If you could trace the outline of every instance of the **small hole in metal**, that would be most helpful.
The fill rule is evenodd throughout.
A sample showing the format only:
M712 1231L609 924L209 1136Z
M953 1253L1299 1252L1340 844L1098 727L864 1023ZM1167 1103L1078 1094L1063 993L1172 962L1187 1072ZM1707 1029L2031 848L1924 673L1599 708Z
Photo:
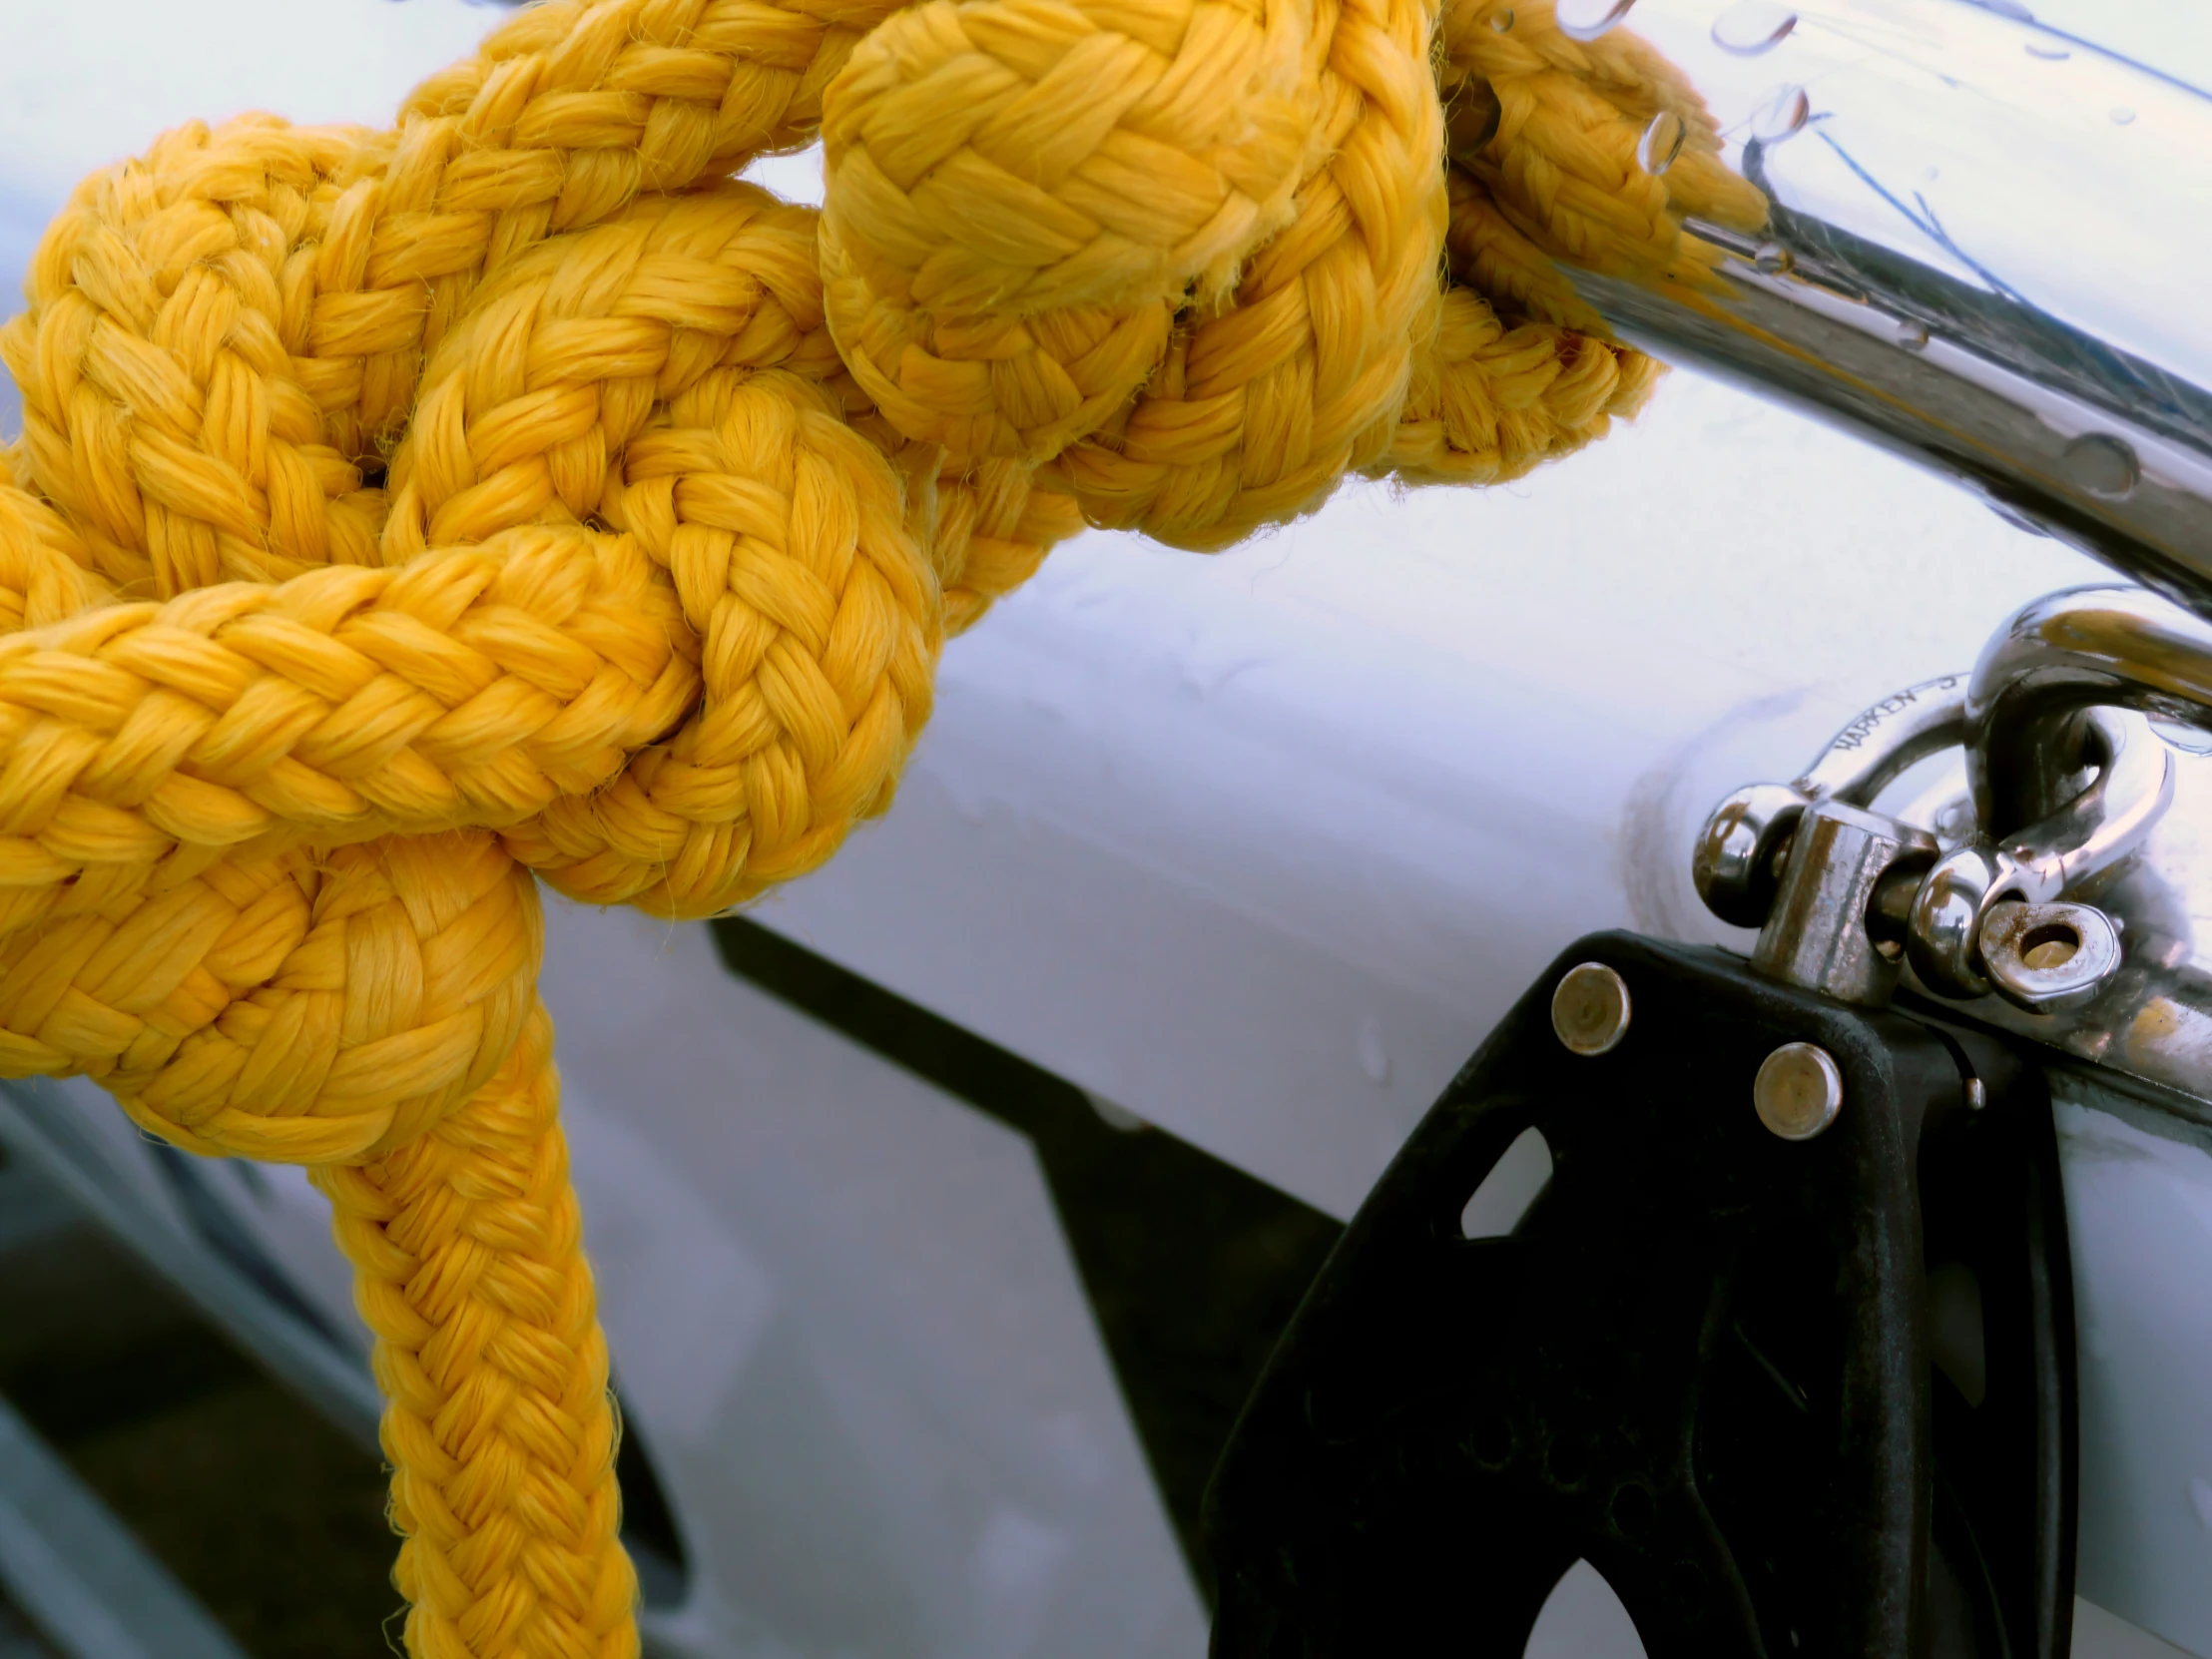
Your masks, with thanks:
M2051 922L2030 929L2021 940L2020 959L2027 968L2040 971L2057 968L2069 961L2081 947L2080 933L2069 923Z
M1471 1240L1509 1236L1551 1180L1554 1164L1549 1145L1539 1130L1531 1126L1522 1130L1484 1177L1464 1205L1459 1220L1461 1237Z

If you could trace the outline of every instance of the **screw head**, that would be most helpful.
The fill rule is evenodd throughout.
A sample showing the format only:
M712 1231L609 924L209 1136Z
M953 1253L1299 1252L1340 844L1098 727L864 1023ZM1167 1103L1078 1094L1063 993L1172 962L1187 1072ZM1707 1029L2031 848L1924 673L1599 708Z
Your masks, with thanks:
M1808 1042L1791 1042L1775 1049L1761 1065L1754 1084L1754 1102L1760 1120L1774 1135L1790 1141L1809 1141L1826 1131L1837 1120L1844 1098L1844 1080L1837 1062L1823 1048Z
M1617 1045L1630 1026L1631 1002L1627 984L1613 968L1595 961L1578 964L1562 976L1551 1000L1551 1018L1556 1035L1569 1051L1587 1057L1604 1054Z

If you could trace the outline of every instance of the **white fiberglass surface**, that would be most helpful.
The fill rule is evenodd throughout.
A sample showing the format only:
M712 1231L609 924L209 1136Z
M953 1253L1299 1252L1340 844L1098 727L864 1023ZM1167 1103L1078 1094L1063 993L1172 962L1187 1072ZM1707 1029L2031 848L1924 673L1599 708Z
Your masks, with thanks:
M559 1033L564 1112L605 1321L624 1390L684 1523L699 1594L660 1634L688 1654L840 1654L937 1659L1170 1659L1204 1650L1204 1619L1125 1410L1029 1142L726 973L705 930L551 904L543 987Z
M2061 1078L2058 1120L2078 1306L2081 1402L2081 1593L2198 1654L2212 1653L2212 1414L2205 1409L2203 1382L2212 1375L2212 1321L2204 1305L2212 1281L2212 1154L2204 1137L2177 1139L2168 1120L2129 1109L2078 1080Z
M2102 575L2085 557L2011 529L1960 493L1821 426L1714 383L1675 374L1643 417L1592 449L1501 490L1400 492L1355 484L1320 514L1225 554L1193 557L1122 535L1091 534L1053 552L1033 581L944 651L936 713L890 815L858 832L831 864L761 903L759 919L1338 1214L1347 1214L1450 1074L1545 962L1583 931L1625 925L1669 936L1744 940L1706 917L1688 883L1689 838L1712 802L1739 783L1792 776L1854 711L1900 687L1971 665L1987 633L2029 596Z
M213 123L253 110L268 110L299 123L351 122L387 125L405 92L435 69L464 54L508 13L502 8L450 0L212 0L185 7L154 0L101 0L87 4L10 6L7 51L0 59L0 185L26 209L50 213L82 176L143 149L160 132L196 119ZM12 227L17 250L22 247L22 227Z

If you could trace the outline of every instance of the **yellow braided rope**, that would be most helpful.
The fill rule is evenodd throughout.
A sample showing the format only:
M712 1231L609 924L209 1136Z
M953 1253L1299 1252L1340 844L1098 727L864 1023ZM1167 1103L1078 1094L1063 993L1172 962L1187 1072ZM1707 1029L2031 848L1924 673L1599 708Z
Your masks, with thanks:
M1760 200L1722 167L1713 123L1661 61L1628 35L1569 41L1543 4L1413 0L551 0L418 89L391 131L292 127L267 116L181 130L82 185L41 245L0 353L22 390L26 428L0 483L0 1073L96 1076L141 1126L191 1151L301 1162L329 1196L375 1348L412 1655L631 1655L635 1580L619 1543L607 1367L557 1115L535 877L579 898L701 917L815 866L888 799L929 706L936 652L1087 520L1207 549L1319 505L1345 474L1493 482L1581 445L1641 402L1655 367L1600 335L1552 261L1694 283L1710 259L1683 217L1757 225ZM731 178L751 157L825 139L828 204L819 216ZM1636 167L1637 137L1664 111L1688 137L1663 179Z

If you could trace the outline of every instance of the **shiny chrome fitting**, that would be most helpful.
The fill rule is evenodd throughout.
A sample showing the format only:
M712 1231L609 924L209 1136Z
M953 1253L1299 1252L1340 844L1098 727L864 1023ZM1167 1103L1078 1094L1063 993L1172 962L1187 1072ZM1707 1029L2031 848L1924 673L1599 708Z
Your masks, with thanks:
M1879 1007L1890 1001L1899 980L1903 951L1880 903L1885 890L1914 884L1938 855L1938 844L1931 833L1831 799L1804 808L1791 841L1782 882L1753 952L1753 966L1768 976L1858 1005Z
M1777 978L1864 1005L1884 1001L1898 984L1969 1004L1971 1016L2212 1102L2212 933L2194 919L2212 913L2212 751L2179 754L2149 723L2153 716L2212 731L2212 626L2167 600L2137 590L2097 587L2051 595L2022 608L1995 634L1972 673L1909 689L1855 719L1792 784L1751 786L1727 797L1705 826L1692 859L1700 894L1722 920L1761 927L1754 963ZM1963 748L1970 798L1925 803L1942 837L1871 811L1872 802L1913 763L1949 745Z
M2116 924L2098 908L2078 903L2030 903L2006 900L1991 907L1983 924L1981 943L1987 975L1995 992L2016 1006L2035 1013L2059 1013L2093 1003L2122 965L2121 942Z

